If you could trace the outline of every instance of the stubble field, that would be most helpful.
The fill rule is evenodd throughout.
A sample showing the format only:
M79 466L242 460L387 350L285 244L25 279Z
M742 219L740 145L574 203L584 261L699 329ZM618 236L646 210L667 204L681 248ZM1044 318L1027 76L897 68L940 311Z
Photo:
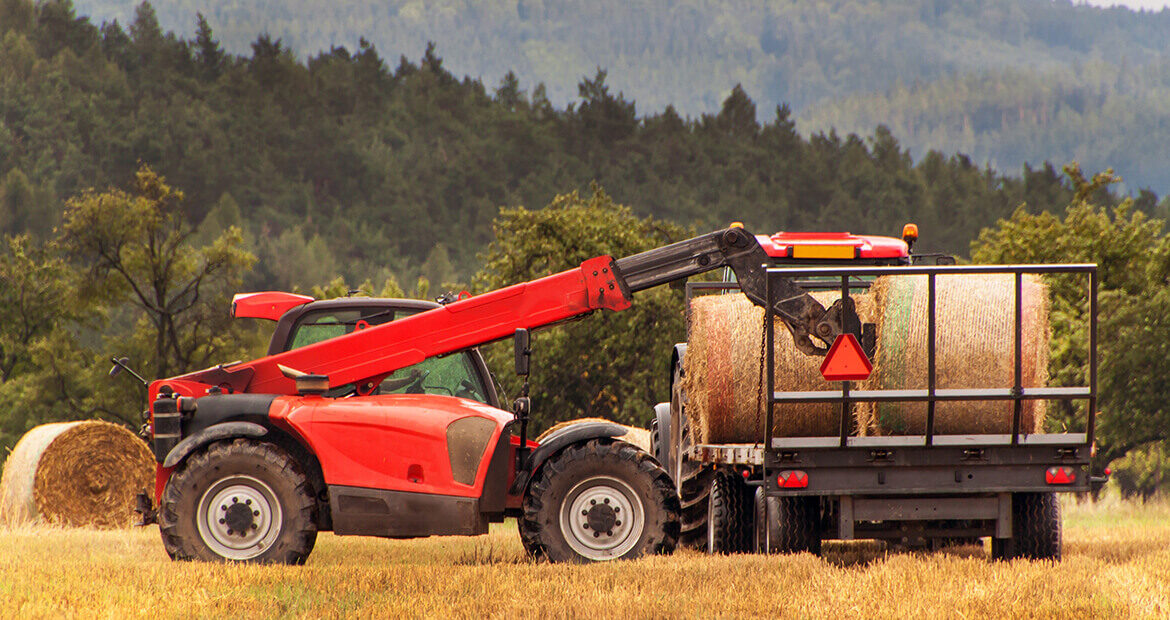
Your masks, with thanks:
M858 617L1165 617L1170 615L1170 504L1138 505L1109 501L1095 505L1065 504L1065 558L1061 563L1018 561L992 564L983 548L971 546L931 554L890 552L870 542L826 544L825 556L709 556L689 551L636 561L583 566L538 564L526 559L512 523L495 527L489 536L398 541L321 535L310 561L303 567L241 566L169 562L154 528L108 531L34 527L0 530L0 617L346 617L763 617L824 617L827 613Z

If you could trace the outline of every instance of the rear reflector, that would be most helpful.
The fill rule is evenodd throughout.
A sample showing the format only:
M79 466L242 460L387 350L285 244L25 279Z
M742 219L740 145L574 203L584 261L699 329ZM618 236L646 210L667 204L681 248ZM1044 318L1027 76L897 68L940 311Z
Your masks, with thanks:
M808 476L806 472L798 470L785 470L780 472L777 478L778 484L781 488L806 488L808 485Z
M1076 478L1076 470L1070 467L1052 467L1046 470L1045 477L1046 484L1072 484Z

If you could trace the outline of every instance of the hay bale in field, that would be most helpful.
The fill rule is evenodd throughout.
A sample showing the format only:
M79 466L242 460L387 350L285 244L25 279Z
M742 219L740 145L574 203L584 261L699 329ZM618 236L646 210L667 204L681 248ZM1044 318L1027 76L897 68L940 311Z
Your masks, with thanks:
M941 275L936 278L936 384L938 388L1010 388L1014 381L1014 276L1007 274L976 275ZM881 309L877 317L878 336L873 375L861 387L865 389L921 389L927 387L927 321L928 289L926 276L889 276L876 279L870 290L875 306ZM1037 277L1025 274L1022 287L1023 387L1042 387L1047 381L1049 331L1047 286ZM935 413L936 434L1010 433L1013 408L1011 401L937 402ZM869 403L859 407L859 417L878 434L925 434L926 403ZM1046 408L1046 401L1024 401L1021 422L1022 433L1038 432L1042 427Z
M627 429L627 435L616 438L632 444L640 448L647 453L653 454L650 444L650 434L648 430L629 426L601 418L582 418L557 423L539 435L536 439L538 443L542 442L548 437L555 432L570 425L582 422L603 422L620 426Z
M124 527L134 523L135 494L151 489L154 477L154 459L144 442L125 428L107 422L85 421L49 424L36 427L24 435L6 460L0 482L0 523L15 525L36 521L71 526Z
M688 420L698 443L755 443L763 440L765 421L763 399L763 309L740 294L698 296L691 301L687 354L684 360L683 385L687 395ZM835 387L823 379L818 368L824 358L805 354L796 349L791 333L778 321L774 343L774 385L776 390L799 391L829 390ZM840 406L833 403L779 404L774 409L774 436L836 436L840 430ZM857 310L863 321L868 321L872 311L868 295L853 295ZM841 296L836 292L818 292L813 294L826 308Z

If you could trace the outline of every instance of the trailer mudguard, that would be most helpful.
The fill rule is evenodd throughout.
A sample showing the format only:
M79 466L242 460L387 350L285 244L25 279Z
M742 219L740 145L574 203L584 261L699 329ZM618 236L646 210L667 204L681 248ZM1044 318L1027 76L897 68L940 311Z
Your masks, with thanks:
M166 456L162 464L162 468L173 468L198 448L219 440L237 437L250 437L255 438L263 436L269 432L266 428L256 423L238 421L216 424L201 430L181 440Z
M529 465L518 472L512 487L512 494L522 495L534 473L538 471L545 461L569 445L593 439L606 438L617 438L627 434L626 428L616 423L591 421L578 423L567 426L555 432L545 439L528 457Z

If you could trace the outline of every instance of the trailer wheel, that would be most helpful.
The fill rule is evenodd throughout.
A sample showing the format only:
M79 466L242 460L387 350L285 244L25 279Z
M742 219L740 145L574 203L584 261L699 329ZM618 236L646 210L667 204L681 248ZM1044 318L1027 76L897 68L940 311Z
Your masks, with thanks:
M636 558L644 555L671 553L677 544L679 531L679 503L668 475L648 454L625 442L595 439L567 447L546 461L523 499L523 516L519 522L521 535L530 549L535 548L552 562L578 562Z
M992 539L992 558L998 560L1008 560L1018 558L1037 560L1042 559L1060 560L1062 545L1061 519L1059 502L1055 493L1014 493L1012 497L1012 539Z
M274 444L242 439L215 443L190 457L179 466L166 486L160 503L159 522L164 547L173 560L237 561L252 563L303 564L314 545L317 533L316 520L317 507L309 480L296 460Z
M714 554L743 553L751 550L753 538L753 526L754 518L753 496L741 477L730 471L718 471L713 477L708 503L707 534L707 553Z
M809 496L766 497L762 487L756 490L754 501L755 522L754 533L754 547L757 553L788 553L809 552L819 556L821 549L821 538L819 525L820 507L818 498Z

